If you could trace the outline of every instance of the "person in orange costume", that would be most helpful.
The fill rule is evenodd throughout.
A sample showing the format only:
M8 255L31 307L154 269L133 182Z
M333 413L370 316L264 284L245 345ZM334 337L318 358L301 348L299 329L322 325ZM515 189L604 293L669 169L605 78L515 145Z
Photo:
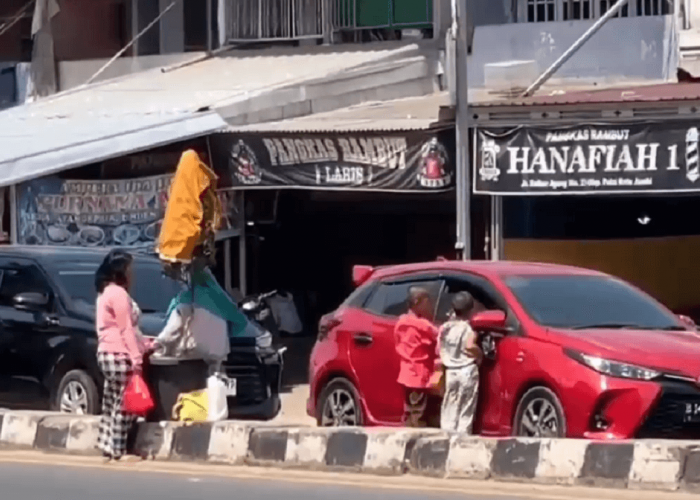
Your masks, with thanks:
M176 264L190 264L198 247L213 238L215 231L220 227L222 208L216 192L218 177L202 160L197 152L191 149L185 151L182 155L170 188L170 194L159 238L158 251L161 260Z

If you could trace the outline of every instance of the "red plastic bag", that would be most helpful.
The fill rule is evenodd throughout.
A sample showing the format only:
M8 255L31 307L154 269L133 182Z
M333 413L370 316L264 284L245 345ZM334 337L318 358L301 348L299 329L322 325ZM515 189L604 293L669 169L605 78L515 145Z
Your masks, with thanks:
M130 378L127 384L124 395L123 404L123 411L128 414L145 417L154 409L155 405L148 386L143 378L141 374L133 374Z

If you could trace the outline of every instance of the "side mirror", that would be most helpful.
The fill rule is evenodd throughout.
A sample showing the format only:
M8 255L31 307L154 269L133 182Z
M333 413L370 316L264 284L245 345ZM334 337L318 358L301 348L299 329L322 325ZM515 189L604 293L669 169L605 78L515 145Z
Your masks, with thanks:
M469 322L473 329L477 331L502 331L506 330L506 313L498 310L486 310L488 311L483 311L476 314L469 320Z
M15 309L24 311L37 312L41 312L46 311L49 305L49 297L45 294L33 292L28 292L26 293L22 293L14 296L13 303Z
M697 325L692 318L689 317L685 315L678 315L678 318L683 325L689 328L694 330L697 329Z

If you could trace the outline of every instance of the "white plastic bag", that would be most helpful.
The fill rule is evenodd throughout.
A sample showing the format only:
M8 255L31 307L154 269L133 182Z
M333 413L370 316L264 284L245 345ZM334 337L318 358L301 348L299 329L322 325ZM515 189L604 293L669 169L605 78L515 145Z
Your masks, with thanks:
M228 408L226 392L226 384L222 378L215 374L207 378L208 411L208 421L213 422L222 421L228 419Z
M297 311L292 294L278 294L267 299L269 306L272 311L280 331L290 334L300 334L303 330L303 325Z

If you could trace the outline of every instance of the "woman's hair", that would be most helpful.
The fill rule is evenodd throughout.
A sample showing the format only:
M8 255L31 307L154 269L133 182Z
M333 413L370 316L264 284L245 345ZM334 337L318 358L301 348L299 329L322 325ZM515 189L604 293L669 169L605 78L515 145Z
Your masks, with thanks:
M105 258L95 274L95 286L98 294L102 293L107 286L112 283L126 288L128 283L127 272L133 260L132 255L122 250L117 249L110 252Z

